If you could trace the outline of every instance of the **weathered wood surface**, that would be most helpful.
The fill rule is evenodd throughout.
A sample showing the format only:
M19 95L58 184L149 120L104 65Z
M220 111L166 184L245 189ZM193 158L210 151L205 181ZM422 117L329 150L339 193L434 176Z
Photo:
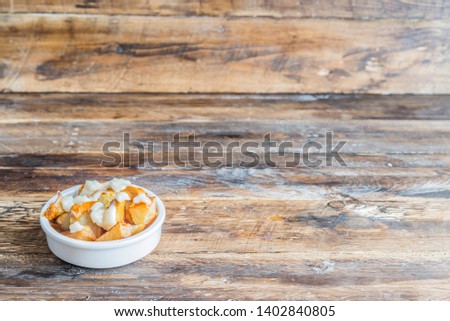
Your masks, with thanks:
M411 197L438 199L449 197L449 168L443 168L392 168L386 166L374 168L331 168L262 169L226 168L196 171L183 170L159 171L104 169L91 170L45 169L0 169L0 173L5 178L0 184L3 191L9 195L19 192L32 194L42 191L55 191L72 186L92 177L104 180L113 175L119 177L130 177L138 184L146 186L157 194L171 194L176 197L201 199L213 197L220 198L253 199L326 199L330 200L349 197L364 198L369 200L386 199L396 199L406 201ZM23 184L28 180L35 180L34 184ZM275 185L269 182L278 182Z
M0 89L4 91L23 92L144 92L261 93L399 93L450 94L450 63L448 58L450 26L447 20L399 20L373 21L338 19L295 19L202 17L194 19L187 17L164 17L83 15L1 14L0 19L0 50L2 58L0 65Z
M446 0L425 1L419 0L400 1L396 0L358 0L354 1L342 0L327 1L289 0L278 1L274 0L199 0L193 1L177 0L173 1L153 0L104 1L98 0L68 0L60 1L38 0L28 1L24 0L0 1L0 12L11 13L68 13L91 14L121 14L168 16L168 15L187 16L248 16L253 17L260 16L283 17L328 18L367 19L402 18L413 19L450 19L450 3Z
M389 96L371 95L272 95L268 94L256 95L216 94L212 95L200 94L72 94L59 93L47 94L10 94L0 93L0 124L37 121L57 122L72 121L94 122L99 121L128 121L181 122L186 122L192 119L197 122L226 121L245 118L257 121L267 120L268 112L274 121L303 120L394 120L450 120L450 103L448 95L393 95Z
M0 273L0 299L89 300L239 299L418 300L449 300L450 286L450 171L449 130L450 96L326 96L145 95L1 94L0 99ZM111 270L94 270L75 267L60 261L49 252L38 219L40 207L54 192L89 179L107 179L113 176L128 178L151 189L162 197L167 207L167 218L162 239L155 253L131 265ZM102 142L128 129L139 140L167 138L174 132L192 130L202 132L201 140L214 139L224 143L233 139L243 141L257 137L267 129L271 129L278 142L289 137L319 139L329 129L348 140L349 148L344 154L349 166L287 169L262 167L256 168L180 169L172 166L164 170L99 168ZM70 141L76 142L76 149L66 145ZM153 129L146 132L145 125Z
M214 95L138 95L134 94L108 95L89 94L83 95L68 95L62 94L42 95L2 94L0 98L0 106L2 131L0 135L0 166L13 167L36 167L81 169L98 167L105 158L101 152L102 145L109 140L122 141L123 132L130 132L131 140L141 142L156 141L155 159L161 159L160 140L169 140L178 132L195 132L201 142L212 140L225 144L231 141L262 140L265 133L271 132L273 139L279 143L288 139L292 140L298 152L306 141L317 140L323 143L326 130L334 130L336 138L348 141L341 151L347 164L354 167L450 167L450 159L441 155L449 152L448 133L450 112L448 96L401 96L391 97L369 96L340 96L284 95L278 96L262 95L258 96ZM132 167L150 168L147 164L140 163L136 154L136 149L132 147L129 162ZM245 159L236 154L233 160L234 165ZM199 149L195 154L196 160L202 160L203 153ZM292 153L288 152L288 157L272 157L276 159L292 160ZM172 161L167 168L176 168ZM259 149L260 156L264 155L263 150ZM261 163L260 168L268 167Z

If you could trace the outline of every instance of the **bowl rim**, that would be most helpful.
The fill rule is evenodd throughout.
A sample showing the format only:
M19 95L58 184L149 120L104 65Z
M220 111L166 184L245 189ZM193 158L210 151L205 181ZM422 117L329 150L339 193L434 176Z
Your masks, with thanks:
M51 226L49 220L42 215L50 205L52 203L56 201L59 192L64 196L72 195L76 193L81 186L81 184L79 184L58 192L45 203L40 213L40 224L47 237L49 237L60 243L73 247L83 249L97 250L118 248L131 245L146 239L159 230L162 226L165 220L165 206L159 197L154 193L144 187L133 184L130 185L141 188L147 193L152 196L155 196L158 213L156 220L148 227L143 231L127 238L117 240L97 242L73 239L62 234L57 231Z

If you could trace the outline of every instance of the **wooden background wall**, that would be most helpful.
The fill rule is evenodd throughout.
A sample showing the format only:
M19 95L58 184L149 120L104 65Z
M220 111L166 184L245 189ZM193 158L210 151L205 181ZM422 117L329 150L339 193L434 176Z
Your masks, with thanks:
M3 0L0 4L1 19L0 28L0 88L7 92L78 92L253 93L314 93L441 94L450 92L450 57L449 53L450 17L450 0L430 1L369 0L299 1L295 0L269 1L230 0L194 1L149 1L145 0L117 1L88 0L50 1Z

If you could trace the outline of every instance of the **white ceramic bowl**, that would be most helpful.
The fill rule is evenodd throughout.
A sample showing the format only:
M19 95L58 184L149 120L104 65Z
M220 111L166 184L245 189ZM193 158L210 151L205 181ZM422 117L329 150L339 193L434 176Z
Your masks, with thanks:
M59 258L67 262L78 266L92 268L109 268L121 266L134 262L144 257L154 250L160 240L162 226L165 219L165 208L163 202L153 193L147 189L143 188L148 195L155 196L158 213L156 220L147 228L143 231L133 236L119 240L99 242L78 240L70 238L61 234L53 228L43 214L50 205L56 201L57 195L51 198L44 206L40 214L40 224L46 235L48 245L50 250ZM63 196L76 196L77 192L81 185L76 185L61 192Z

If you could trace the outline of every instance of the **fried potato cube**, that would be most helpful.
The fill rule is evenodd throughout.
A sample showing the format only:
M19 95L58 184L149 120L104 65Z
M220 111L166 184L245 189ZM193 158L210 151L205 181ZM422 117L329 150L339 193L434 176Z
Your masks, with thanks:
M114 201L115 197L115 195L114 191L109 190L104 192L100 195L100 196L98 200L99 202L103 203L104 207L107 208L111 205L112 201Z
M134 223L132 219L131 215L129 211L129 206L134 203L131 201L126 201L125 205L124 222L131 224L135 224Z
M53 221L49 221L49 222L53 229L54 229L60 233L64 231L61 230L61 226L55 222Z
M86 226L81 230L80 231L73 233L68 232L70 231L64 232L62 234L71 238L82 240L91 241L95 241L96 239L96 237L92 230L87 226Z
M122 230L120 223L118 223L112 228L97 239L96 241L108 241L120 239L124 238L125 236Z
M146 228L146 224L139 224L137 225L133 225L133 228L131 232L131 236L137 234L141 232Z
M154 221L155 220L157 215L155 198L153 197L151 198L152 202L150 206L145 203L140 203L136 204L134 203L130 204L128 210L135 225L136 224L146 224L146 225Z
M99 226L94 223L91 218L89 213L87 212L82 215L77 219L73 218L75 217L70 217L70 224L72 224L76 222L77 221L82 225L89 227L95 235L97 239L99 237L104 233L104 230Z
M62 199L63 197L61 193L59 192L58 191L58 196L56 201L49 206L46 211L43 215L49 220L51 221L53 220L64 213L64 210L62 206Z
M138 195L142 193L145 193L143 189L130 185L123 190L130 196L131 200L132 199Z
M131 236L133 231L133 225L128 224L124 223L117 223L116 225L97 239L96 241L108 241L122 239Z
M67 231L69 230L69 226L71 223L71 218L69 213L65 213L57 217L56 222L61 230L63 231Z
M121 201L123 202L116 202L116 222L121 223L119 222L124 222L125 218L125 211L126 201Z
M89 212L90 208L96 203L93 201L91 202L87 202L80 204L76 204L72 207L70 215L76 219L74 220L77 220L84 214L88 212Z
M98 238L97 239L96 241L108 241L122 239L136 234L141 232L146 228L146 224L133 225L125 223L121 222L123 223L117 223L112 229L108 231Z

